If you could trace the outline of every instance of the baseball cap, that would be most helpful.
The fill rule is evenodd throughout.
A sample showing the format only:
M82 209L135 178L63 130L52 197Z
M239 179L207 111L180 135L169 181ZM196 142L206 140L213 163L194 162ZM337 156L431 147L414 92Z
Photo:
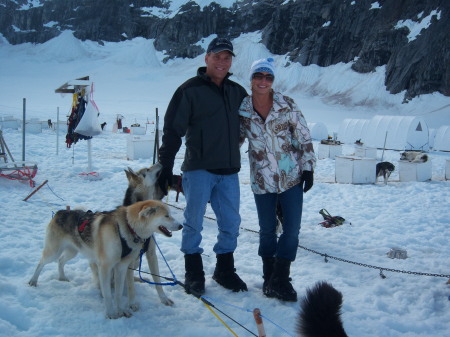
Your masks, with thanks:
M207 53L214 52L212 53L217 53L223 51L229 51L234 57L235 55L233 52L233 46L231 42L228 39L224 38L219 38L217 37L212 40L207 49Z

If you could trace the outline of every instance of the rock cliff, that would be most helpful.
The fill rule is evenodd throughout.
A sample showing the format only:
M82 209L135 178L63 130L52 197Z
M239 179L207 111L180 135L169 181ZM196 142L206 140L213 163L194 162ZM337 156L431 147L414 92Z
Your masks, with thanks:
M205 51L195 43L212 34L234 38L242 33L262 31L262 42L273 54L288 55L291 61L305 65L316 64L324 67L342 62L351 63L354 71L365 73L374 71L378 66L386 65L385 85L392 94L406 91L405 101L418 95L439 92L450 97L450 0L290 0L236 1L232 7L225 8L214 2L202 8L194 1L187 1L179 8L174 9L169 0L3 0L0 4L0 33L13 45L27 42L42 43L58 35L65 30L72 30L77 38L84 40L116 42L137 37L154 39L156 49L166 52L167 58L182 57L193 58Z

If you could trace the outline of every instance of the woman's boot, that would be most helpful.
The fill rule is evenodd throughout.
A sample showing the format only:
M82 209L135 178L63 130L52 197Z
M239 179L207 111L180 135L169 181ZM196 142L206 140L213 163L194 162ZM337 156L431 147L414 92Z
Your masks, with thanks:
M268 297L273 297L269 291L268 287L271 276L272 276L274 267L275 259L274 257L262 257L263 265L263 280L264 278L263 286L262 291L263 289L263 294Z
M277 257L275 260L274 268L267 289L268 297L274 297L279 299L283 301L293 302L297 302L297 294L293 287L291 283L290 272L290 267L291 261L286 259Z

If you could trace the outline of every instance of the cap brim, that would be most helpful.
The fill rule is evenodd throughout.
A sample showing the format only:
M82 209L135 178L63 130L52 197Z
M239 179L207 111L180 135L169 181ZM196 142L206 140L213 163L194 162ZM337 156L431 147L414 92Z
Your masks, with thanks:
M224 47L217 47L219 48L212 49L211 52L216 53L223 52L221 51L226 51L230 52L233 56L237 56L233 53L233 51L228 48Z

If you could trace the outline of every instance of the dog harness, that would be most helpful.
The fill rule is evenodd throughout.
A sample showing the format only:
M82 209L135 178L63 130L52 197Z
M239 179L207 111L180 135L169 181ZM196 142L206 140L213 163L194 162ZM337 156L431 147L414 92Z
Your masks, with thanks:
M134 237L133 242L138 243L140 242L144 244L143 245L142 252L145 253L148 249L150 238L149 238L145 240L139 237L128 223L127 222L127 227ZM120 240L121 240L122 250L121 258L123 258L130 254L132 252L132 248L129 247L125 238L124 239L120 233L120 231L118 227Z
M78 231L83 240L83 234L86 229L89 225L94 217L94 213L89 210L79 219ZM145 240L139 237L129 224L127 222L127 227L133 236L133 240L136 244L140 242L143 243L143 250L144 254L148 249L149 243L150 238ZM132 250L127 243L126 239L122 236L117 225L117 227L122 248L121 258L123 258L130 254Z

